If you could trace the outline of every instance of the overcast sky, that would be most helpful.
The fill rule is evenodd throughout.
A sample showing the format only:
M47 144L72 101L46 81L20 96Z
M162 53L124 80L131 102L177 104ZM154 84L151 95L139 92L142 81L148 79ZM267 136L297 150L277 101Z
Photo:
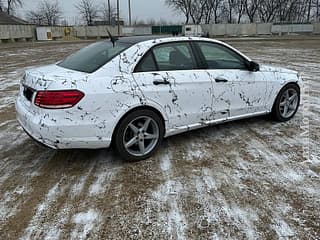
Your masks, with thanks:
M156 20L164 19L170 22L182 21L183 17L174 12L169 8L165 4L165 0L131 0L132 12L132 20L139 19L147 20L152 18ZM63 11L63 14L70 23L73 23L75 19L79 18L77 9L73 6L81 0L58 0L59 3ZM18 16L23 16L28 10L32 9L36 9L38 5L41 0L23 0L23 8L16 10ZM128 0L120 0L120 11L121 17L127 20L128 18ZM101 3L107 0L94 0L97 4ZM112 5L116 7L116 0L111 0Z

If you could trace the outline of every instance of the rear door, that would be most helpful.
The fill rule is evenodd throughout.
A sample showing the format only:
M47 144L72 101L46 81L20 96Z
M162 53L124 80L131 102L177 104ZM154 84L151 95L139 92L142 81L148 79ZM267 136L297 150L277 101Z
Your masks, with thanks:
M164 109L169 119L169 127L171 129L188 126L206 121L212 113L211 103L212 101L212 83L210 79L206 78L201 78L202 70L198 70L198 64L194 55L190 42L174 42L159 45L151 49L143 58L137 66L133 75L136 81L141 87L141 89L148 100L156 103Z
M213 88L213 111L214 119L228 118L240 116L248 114L257 113L266 111L266 98L267 82L262 72L259 71L255 72L248 70L248 60L247 60L232 49L220 44L211 42L200 41L195 43L199 53L201 54L206 69L204 74L202 75L207 81L212 80Z

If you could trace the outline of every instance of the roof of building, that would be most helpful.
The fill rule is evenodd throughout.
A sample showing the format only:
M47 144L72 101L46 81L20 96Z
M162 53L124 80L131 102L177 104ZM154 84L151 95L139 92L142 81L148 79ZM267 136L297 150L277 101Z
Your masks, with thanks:
M0 25L16 25L27 24L29 23L21 19L8 14L4 12L0 12Z

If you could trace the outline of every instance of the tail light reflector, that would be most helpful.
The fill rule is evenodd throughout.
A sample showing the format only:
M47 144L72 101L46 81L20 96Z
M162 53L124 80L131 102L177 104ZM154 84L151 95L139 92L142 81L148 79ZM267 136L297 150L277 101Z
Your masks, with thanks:
M84 93L80 91L76 90L63 90L59 91L38 91L35 98L35 105L38 106L42 108L51 109L61 109L70 108L76 105L84 97Z

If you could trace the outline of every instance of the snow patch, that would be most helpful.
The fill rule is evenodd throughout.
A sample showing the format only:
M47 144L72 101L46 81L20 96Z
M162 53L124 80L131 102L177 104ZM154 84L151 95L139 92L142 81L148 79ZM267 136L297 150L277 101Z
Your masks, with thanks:
M90 186L89 191L90 196L96 196L94 195L104 194L107 190L110 185L109 182L111 181L115 174L114 172L109 172L111 171L106 169L105 171L97 175L97 178L95 182Z
M198 143L192 143L190 147L188 148L187 153L187 159L200 159L206 156L207 154L206 150L204 149L203 145L202 145Z
M179 205L181 194L184 188L181 182L176 180L172 180L173 176L170 159L172 155L169 150L161 159L160 166L163 171L166 182L158 187L157 191L153 192L152 195L155 202L158 206L158 209L168 209L168 211L159 211L158 216L159 221L163 223L166 232L170 235L170 239L176 239L181 240L186 239L185 233L186 233L187 222L184 215L183 211Z
M94 229L96 230L97 224L101 222L100 215L96 210L92 209L91 209L86 212L79 213L74 216L73 216L72 220L75 225L76 223L76 228L72 231L71 235L71 239L87 239L87 235Z
M273 223L272 227L276 232L279 238L281 239L294 236L295 234L295 233L285 221L281 219L274 219L274 223Z
M162 171L166 171L170 170L171 166L170 156L167 154L165 154L161 157L160 162L160 166Z
M27 228L25 229L23 237L20 239L39 239L45 227L46 228L50 228L47 226L51 223L45 222L47 223L43 224L43 219L46 218L46 215L49 211L50 206L57 198L59 194L59 193L64 192L63 188L59 187L60 183L56 183L48 192L43 202L38 205L36 209L36 214L34 215Z
M83 190L84 187L86 183L88 178L92 172L94 166L93 161L89 168L86 174L80 177L79 181L74 184L71 189L70 192L71 197L74 198L79 196Z

